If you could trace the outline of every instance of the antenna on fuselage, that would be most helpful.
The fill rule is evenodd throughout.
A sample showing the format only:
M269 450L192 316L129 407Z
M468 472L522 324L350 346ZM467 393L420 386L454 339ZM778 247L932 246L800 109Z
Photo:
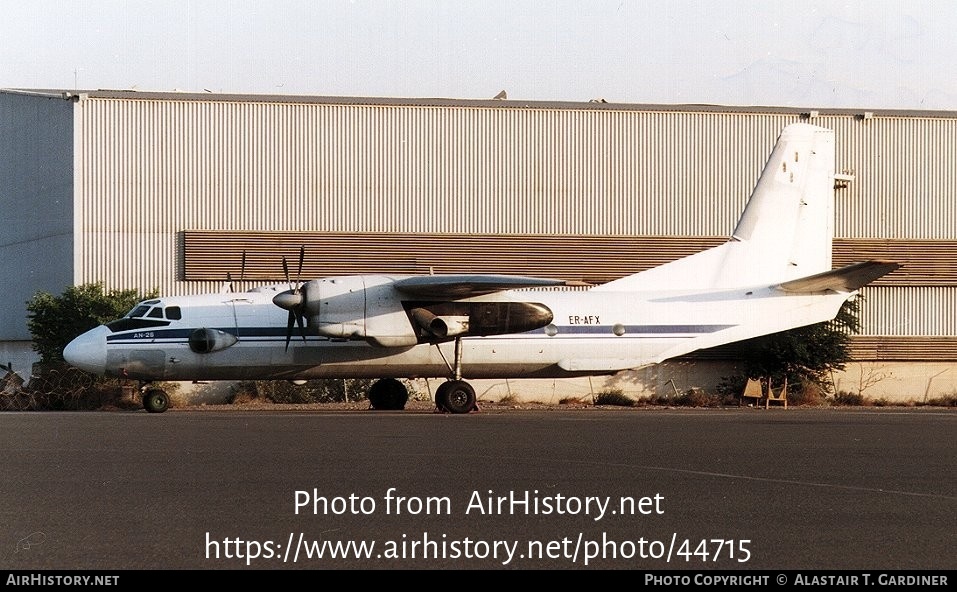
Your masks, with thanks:
M231 272L227 270L227 275L226 282L221 289L221 293L237 292L241 292L244 285L244 274L246 262L246 250L244 249L241 256L241 262L240 277L238 283L239 287L234 290Z
M240 289L244 287L244 275L246 263L246 250L244 249L241 255L241 262L240 277L239 281Z

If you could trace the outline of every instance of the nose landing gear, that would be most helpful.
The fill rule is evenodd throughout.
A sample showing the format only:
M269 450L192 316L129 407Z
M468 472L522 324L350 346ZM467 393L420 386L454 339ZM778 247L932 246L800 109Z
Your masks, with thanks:
M168 409L170 402L168 394L163 390L159 388L150 387L148 383L143 383L140 388L144 409L150 413L162 413Z

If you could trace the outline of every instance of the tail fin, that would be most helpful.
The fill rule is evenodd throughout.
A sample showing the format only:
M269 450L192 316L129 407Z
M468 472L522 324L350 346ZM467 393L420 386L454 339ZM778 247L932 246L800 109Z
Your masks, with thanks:
M835 162L834 135L832 130L806 124L791 124L782 131L729 241L717 247L593 288L597 290L648 290L719 289L780 283L830 270L833 232L833 189Z

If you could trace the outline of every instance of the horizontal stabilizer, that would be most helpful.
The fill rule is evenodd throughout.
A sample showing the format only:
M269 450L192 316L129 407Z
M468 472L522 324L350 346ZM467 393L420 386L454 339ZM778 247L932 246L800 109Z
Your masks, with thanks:
M500 275L461 274L463 275L427 275L415 276L396 281L394 288L408 295L453 298L461 298L515 289L583 285L588 285L582 283L556 279L539 278L520 276Z
M827 291L846 292L852 292L858 290L873 281L898 269L902 266L895 262L879 260L873 260L865 262L857 263L845 267L814 275L785 282L776 286L781 290L794 293L811 293Z

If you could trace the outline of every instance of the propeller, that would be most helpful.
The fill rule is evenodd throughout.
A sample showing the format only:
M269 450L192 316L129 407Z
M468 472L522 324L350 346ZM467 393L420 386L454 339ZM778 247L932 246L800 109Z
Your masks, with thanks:
M283 269L286 279L290 286L289 290L276 295L273 299L274 304L289 311L287 324L286 345L287 352L292 336L293 326L297 325L304 343L306 342L306 337L304 321L304 311L306 299L305 289L299 284L304 260L304 245L300 249L298 267L295 284L291 281L287 261L284 255L282 261Z

